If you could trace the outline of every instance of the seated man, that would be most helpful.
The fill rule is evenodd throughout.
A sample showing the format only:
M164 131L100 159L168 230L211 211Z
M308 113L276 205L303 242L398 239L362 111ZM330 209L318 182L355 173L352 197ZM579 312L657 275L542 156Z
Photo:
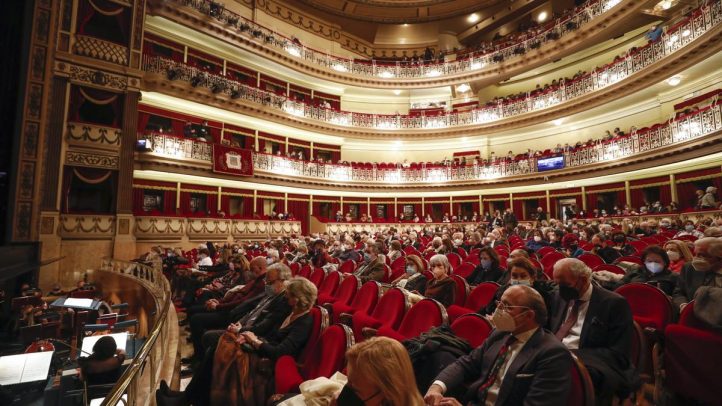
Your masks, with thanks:
M703 286L722 287L722 240L714 237L705 237L695 241L695 255L692 261L688 262L682 268L673 295L673 303L681 309L694 298L695 293L697 289Z
M587 368L594 384L597 405L611 404L612 398L615 394L624 399L639 386L639 378L631 362L632 339L634 332L631 310L626 300L621 296L591 283L591 269L581 261L575 258L563 258L554 265L553 276L554 281L559 287L559 291L553 299L550 329L569 349L574 351Z
M438 376L425 395L426 405L461 405L456 399L443 395L455 392L467 381L474 381L462 397L464 405L559 405L566 404L570 387L569 373L572 360L568 350L550 333L542 328L547 320L546 306L540 294L530 287L516 284L505 291L493 317L496 329L482 345L445 368Z
M363 283L372 280L380 282L382 281L386 273L386 268L384 259L385 257L379 254L379 250L374 240L369 239L366 243L366 246L364 250L364 261L354 273L355 276Z

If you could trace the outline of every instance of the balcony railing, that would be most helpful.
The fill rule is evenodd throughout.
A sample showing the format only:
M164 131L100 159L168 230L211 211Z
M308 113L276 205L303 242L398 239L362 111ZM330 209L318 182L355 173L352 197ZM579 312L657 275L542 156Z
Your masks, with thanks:
M291 115L345 127L390 130L433 129L481 125L551 108L613 85L674 53L722 22L722 1L717 0L694 11L686 18L673 26L658 40L630 52L625 57L619 58L607 65L572 80L565 80L543 92L529 92L523 97L490 103L478 108L462 112L448 112L440 115L426 116L372 114L340 111L299 102L277 94L246 85L219 75L212 74L197 68L156 56L145 56L144 67L145 72L165 74L173 72L173 78L211 89L215 93L260 104L283 111Z
M521 48L525 51L536 49L548 42L555 41L613 9L623 0L591 0L575 9L573 13L561 17L546 25L541 29L531 30L523 35L516 41L493 44L493 50L474 52L460 57L454 61L414 63L402 61L392 62L369 60L357 60L340 57L308 47L226 9L220 2L208 0L171 0L177 3L197 10L236 30L250 40L286 53L294 57L302 59L310 64L341 73L348 73L356 76L375 77L387 79L431 78L477 71L487 66L498 64L505 60L519 56Z
M498 160L492 163L461 166L447 166L416 164L414 168L406 168L399 164L394 168L382 168L375 164L368 164L361 167L337 164L324 164L262 153L253 153L254 170L289 177L299 177L338 182L355 182L401 184L425 184L479 181L529 174L537 172L537 157L518 160ZM607 141L600 141L594 145L570 150L563 153L565 168L572 168L614 161L672 146L722 130L722 101L681 117ZM158 155L181 159L188 158L211 162L210 144L161 134L142 135L152 142L152 151Z

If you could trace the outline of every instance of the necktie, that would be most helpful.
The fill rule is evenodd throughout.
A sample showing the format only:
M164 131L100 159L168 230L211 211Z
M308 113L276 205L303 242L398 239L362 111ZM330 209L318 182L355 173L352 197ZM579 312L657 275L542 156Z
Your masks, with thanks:
M500 349L489 373L486 380L479 387L478 391L479 405L484 405L489 388L492 386L496 379L500 369L504 363L509 353L509 348L518 340L512 335L510 335Z
M564 323L560 327L556 333L555 336L560 340L567 336L567 335L576 322L578 317L578 312L581 301L579 300L575 300L572 305L571 309L568 313L568 315Z

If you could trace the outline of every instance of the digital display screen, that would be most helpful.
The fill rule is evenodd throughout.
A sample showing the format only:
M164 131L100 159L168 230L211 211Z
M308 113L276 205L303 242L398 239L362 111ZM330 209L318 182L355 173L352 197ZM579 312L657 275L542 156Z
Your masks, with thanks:
M564 168L564 156L557 156L555 157L543 158L537 160L537 169L539 172L560 169Z

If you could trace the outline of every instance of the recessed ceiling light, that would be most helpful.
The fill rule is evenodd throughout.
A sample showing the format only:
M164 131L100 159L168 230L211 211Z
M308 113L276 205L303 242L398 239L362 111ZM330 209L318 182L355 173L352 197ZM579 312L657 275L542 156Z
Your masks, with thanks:
M472 13L474 14L469 15L467 19L468 22L473 24L474 23L478 22L480 20L480 16L476 13Z
M398 96L399 95L402 93L402 90L398 89L395 89L394 91L393 89L393 93Z
M681 81L682 77L678 75L674 75L676 76L670 77L671 78L667 79L667 83L671 86L677 86Z
M666 10L670 9L672 5L672 1L668 0L663 0L665 1L661 1L659 4L662 9Z
M542 11L538 14L537 19L538 22L543 22L548 18L548 14L547 11Z
M563 122L563 119L555 119L557 120L553 120L553 124L556 126L560 126Z
M410 26L409 25L408 23L405 23L401 26L406 27Z
M461 93L464 93L470 90L470 86L468 84L464 83L456 87L456 90Z

